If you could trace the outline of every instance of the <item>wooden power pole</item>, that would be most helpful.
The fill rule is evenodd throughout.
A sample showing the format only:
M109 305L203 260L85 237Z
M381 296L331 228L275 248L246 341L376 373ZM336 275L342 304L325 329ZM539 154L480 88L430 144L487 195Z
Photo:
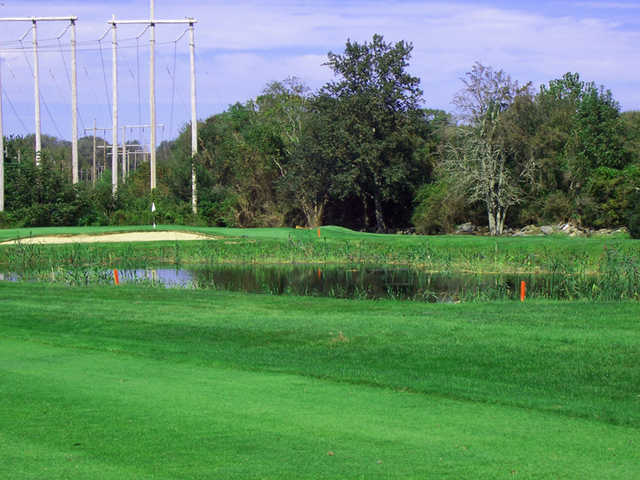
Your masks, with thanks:
M4 148L3 126L2 121L2 93L1 72L1 68L2 64L0 61L0 211L4 211L4 155L5 157Z
M150 164L150 187L152 191L156 188L156 134L157 130L156 115L155 80L155 29L156 25L165 24L182 24L189 25L192 30L194 25L197 21L192 18L177 20L159 20L155 18L154 4L154 0L150 0L150 18L146 20L116 20L114 16L110 22L115 32L116 24L136 24L147 25L150 30L150 123L151 127ZM195 76L194 55L192 54L191 80L192 100L192 120L195 115L195 86ZM194 48L193 33L191 31L191 40L192 48ZM114 94L114 112L116 112L115 103L117 99ZM192 181L195 182L194 170L192 172ZM195 186L192 186L192 190L195 194ZM114 130L117 125L114 119Z
M97 178L96 156L97 150L97 132L99 131L104 132L111 131L111 128L100 128L96 127L96 120L94 119L93 127L90 129L84 128L84 135L88 131L92 132L93 136L92 163L92 184L95 185ZM103 166L107 165L106 164L106 140L103 136L103 147L99 147L103 149Z
M77 133L77 85L76 64L76 57L75 52L76 48L75 29L75 23L78 17L72 16L67 17L18 17L0 18L0 22L32 22L33 67L34 85L35 127L35 159L36 165L40 165L41 152L42 148L41 141L40 91L39 84L39 71L37 25L38 22L51 22L60 21L71 22L72 33L71 38L72 62L72 162L72 176L75 184L78 178L77 144L78 140Z

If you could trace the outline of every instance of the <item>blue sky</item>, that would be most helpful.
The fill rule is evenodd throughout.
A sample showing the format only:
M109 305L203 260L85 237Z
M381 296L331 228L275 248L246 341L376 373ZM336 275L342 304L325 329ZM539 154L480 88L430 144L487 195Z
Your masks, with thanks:
M341 52L347 39L366 41L379 32L389 41L406 40L415 45L410 70L422 79L426 107L453 110L452 97L461 87L460 78L476 61L502 69L521 82L531 81L538 86L571 71L580 73L583 79L607 86L625 110L640 109L640 2L623 0L603 1L456 1L383 1L369 0L319 1L286 0L238 1L155 0L156 17L165 19L196 18L198 117L204 119L238 101L243 102L258 95L268 82L296 75L315 90L332 77L324 63L327 51ZM150 1L0 0L0 17L78 16L80 129L91 127L95 118L99 126L111 126L111 35L99 42L112 15L119 19L148 19ZM0 32L0 53L2 60L4 134L33 132L33 83L31 75L31 35L25 35L22 45L17 40L31 28L27 23L4 23ZM159 140L172 139L189 118L187 36L176 42L184 27L158 26L157 70L158 120L166 125L158 134ZM43 133L70 139L68 31L58 40L67 25L63 23L39 24ZM118 31L119 40L120 125L148 122L148 34L139 26L121 26Z

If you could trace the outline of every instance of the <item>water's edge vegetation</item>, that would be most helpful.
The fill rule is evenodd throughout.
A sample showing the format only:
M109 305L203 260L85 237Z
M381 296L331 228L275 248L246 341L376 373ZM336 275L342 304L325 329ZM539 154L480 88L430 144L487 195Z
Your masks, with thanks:
M625 238L578 238L555 237L513 238L379 235L365 234L338 227L325 227L320 230L268 229L245 230L212 228L188 229L211 235L211 240L195 241L42 245L19 242L0 246L0 269L28 276L52 279L78 285L109 281L109 269L137 269L164 266L201 268L224 265L303 265L360 267L365 266L402 266L425 274L452 275L534 275L545 279L543 298L607 300L638 299L640 290L640 250L636 241ZM500 279L491 289L470 289L456 300L475 300L513 298L513 286L506 288ZM424 300L433 297L427 292L413 299ZM52 233L50 229L34 230L30 234ZM54 233L73 233L62 229L54 229ZM25 235L14 231L14 238Z

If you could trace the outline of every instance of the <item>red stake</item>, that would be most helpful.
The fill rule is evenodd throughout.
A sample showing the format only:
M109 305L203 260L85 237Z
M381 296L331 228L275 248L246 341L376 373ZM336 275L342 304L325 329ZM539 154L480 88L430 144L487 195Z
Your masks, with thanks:
M521 302L523 302L525 301L526 293L526 283L525 281L521 281L520 292L520 298Z
M115 269L113 271L114 278L114 282L117 287L119 284L119 278L118 271L119 270Z

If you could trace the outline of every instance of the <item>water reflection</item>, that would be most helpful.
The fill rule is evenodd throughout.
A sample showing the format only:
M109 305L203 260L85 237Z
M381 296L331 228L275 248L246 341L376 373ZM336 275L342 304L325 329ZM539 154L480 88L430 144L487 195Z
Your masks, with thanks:
M385 298L408 299L433 302L445 302L474 299L519 299L520 282L524 280L527 285L527 296L554 298L575 298L580 296L582 291L593 291L594 277L572 279L564 275L532 275L433 273L406 267L382 267L360 266L355 267L299 265L295 266L257 265L217 265L205 267L165 268L119 270L119 279L122 284L160 285L169 287L200 288L279 295L287 294L344 298ZM61 282L74 285L113 284L113 270L88 269L84 270L64 270L25 274L3 273L3 278L12 281L38 281Z
M516 287L523 278L529 283L529 291L535 290L537 282L530 276L455 274L437 274L404 267L333 267L301 266L239 266L222 265L204 268L137 270L123 271L122 282L146 280L168 286L207 288L251 293L286 294L335 297L340 298L383 298L416 299L431 301L451 301L460 298L484 296L488 298L503 298L517 295Z

